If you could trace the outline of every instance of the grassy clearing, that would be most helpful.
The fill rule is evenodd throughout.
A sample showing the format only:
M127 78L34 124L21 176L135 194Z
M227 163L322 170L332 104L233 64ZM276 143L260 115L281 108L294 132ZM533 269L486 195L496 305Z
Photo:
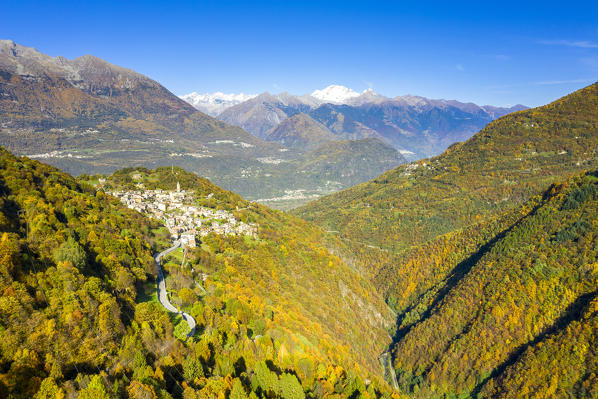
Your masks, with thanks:
M168 230L165 226L160 226L159 228L155 229L152 230L152 234L155 238L156 243L158 248L163 249L167 248L171 246L170 236L170 232Z
M183 264L182 263L184 251L182 248L179 248L169 254L165 257L165 262L172 263L179 265Z

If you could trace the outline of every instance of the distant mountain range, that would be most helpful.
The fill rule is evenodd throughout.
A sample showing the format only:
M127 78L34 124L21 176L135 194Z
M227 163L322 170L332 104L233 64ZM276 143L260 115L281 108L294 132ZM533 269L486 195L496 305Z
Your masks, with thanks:
M239 126L261 139L277 142L297 148L313 147L325 140L354 140L372 137L382 140L413 159L437 155L454 142L466 140L492 120L509 113L528 108L522 105L509 107L482 106L450 100L434 100L410 95L388 98L368 89L361 93L340 85L332 85L307 95L297 96L286 93L277 94L263 93L259 95L224 95L218 93L199 96L195 93L181 97L204 112L210 112L219 119L233 125ZM309 124L313 137L303 129ZM216 101L220 112L212 112ZM298 118L292 118L299 113L305 114Z
M397 151L383 142L358 141L350 144L351 152L346 151L347 144L342 137L324 137L319 143L340 148L329 153L325 163L313 158L317 145L304 145L287 148L280 144L261 140L239 127L228 124L196 109L173 94L157 82L141 74L90 55L69 60L63 57L52 57L9 40L0 40L0 144L17 154L43 160L72 174L108 173L126 166L154 167L168 165L180 166L210 179L221 186L239 193L251 200L276 198L276 206L285 206L279 200L286 197L293 203L338 190L367 180L405 161ZM233 104L242 105L253 99L251 95L223 95L219 93L210 97L192 96L187 100L212 106L210 113ZM328 164L336 164L332 171ZM307 100L300 100L315 107Z

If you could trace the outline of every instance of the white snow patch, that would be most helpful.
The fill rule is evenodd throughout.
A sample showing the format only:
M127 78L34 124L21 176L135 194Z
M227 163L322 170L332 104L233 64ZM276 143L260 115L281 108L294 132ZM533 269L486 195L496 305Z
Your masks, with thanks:
M360 96L360 93L353 90L344 86L338 85L331 85L321 90L316 90L310 95L313 97L324 102L327 102L341 104L345 103L349 100Z
M242 93L236 94L233 93L227 94L220 92L200 94L196 92L192 92L192 93L180 96L180 98L192 105L197 109L212 116L216 116L223 112L226 109L233 106L258 96L255 94L246 94Z

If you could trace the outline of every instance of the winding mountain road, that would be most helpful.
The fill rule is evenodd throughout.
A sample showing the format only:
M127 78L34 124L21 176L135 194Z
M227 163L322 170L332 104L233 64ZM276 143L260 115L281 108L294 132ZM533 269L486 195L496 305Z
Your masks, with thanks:
M187 313L181 311L169 302L165 282L164 275L161 266L161 258L165 256L180 247L180 241L175 241L173 246L154 256L154 259L158 267L157 289L158 299L164 308L171 312L181 314L182 318L189 324L190 331L187 335L187 339L195 333L196 323L193 317Z
M390 377L393 386L395 390L399 391L399 388L394 368L392 364L392 358L390 354L390 352L384 352L380 357L384 365L385 373L385 378Z

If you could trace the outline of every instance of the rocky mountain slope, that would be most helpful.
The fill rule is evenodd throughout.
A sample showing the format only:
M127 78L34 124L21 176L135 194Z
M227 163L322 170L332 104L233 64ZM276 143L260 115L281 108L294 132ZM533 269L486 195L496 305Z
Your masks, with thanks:
M431 100L419 97L407 96L373 102L357 102L353 105L325 104L310 112L310 116L327 127L336 135L345 139L355 139L363 137L376 137L390 144L395 148L412 152L415 159L437 155L453 143L466 140L498 116L525 108L521 106L487 112L483 107L451 101L439 100Z
M105 159L111 156L106 152L134 148L148 153L152 147L157 154L184 148L190 151L208 152L207 144L215 140L223 139L246 143L252 146L239 150L228 148L224 151L220 148L215 151L241 155L250 148L257 153L264 152L264 144L241 129L227 125L196 110L187 103L179 99L158 83L136 72L109 63L93 56L85 56L70 60L60 57L50 57L35 50L5 40L0 42L0 124L1 128L0 137L5 145L18 152L39 153L67 149L95 149L104 151Z
M20 129L42 129L70 127L84 133L86 128L94 128L98 130L93 139L98 139L103 136L118 135L140 140L153 138L168 139L197 148L216 137L243 140L249 143L260 143L241 129L228 126L199 112L187 103L179 99L158 83L131 70L113 65L96 57L89 55L70 60L60 57L50 57L30 48L24 47L4 39L0 44L1 95L0 104L0 124L18 136Z
M298 113L304 112L308 112L320 102L318 100L309 96L298 97L285 93L274 95L266 92L259 95L254 98L237 105L228 108L217 116L218 118L230 124L242 127L249 132L257 137L264 138L268 133L285 119Z
M270 141L278 142L289 148L296 148L308 150L312 150L327 142L338 140L338 137L333 134L329 129L306 114L299 113L285 119L265 135L265 140Z

